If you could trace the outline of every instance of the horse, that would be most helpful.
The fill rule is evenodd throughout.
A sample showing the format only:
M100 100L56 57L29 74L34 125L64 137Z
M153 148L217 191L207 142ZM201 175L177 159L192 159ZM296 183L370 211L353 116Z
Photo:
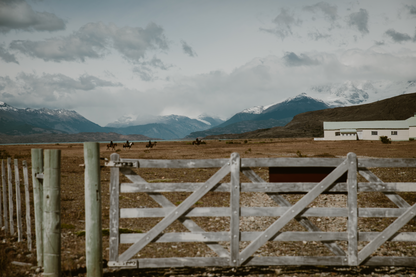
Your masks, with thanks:
M117 147L117 143L112 143L114 144L107 144L107 150L110 150L111 147L114 152L115 150L116 145Z
M135 144L133 142L129 142L127 145L127 143L123 144L123 148L127 148L131 149L131 146Z
M197 137L196 140L192 142L192 145L200 145L202 142L202 140L199 140Z
M151 147L156 146L157 141L153 143L151 143L150 140L148 144L146 144L146 148L153 148Z

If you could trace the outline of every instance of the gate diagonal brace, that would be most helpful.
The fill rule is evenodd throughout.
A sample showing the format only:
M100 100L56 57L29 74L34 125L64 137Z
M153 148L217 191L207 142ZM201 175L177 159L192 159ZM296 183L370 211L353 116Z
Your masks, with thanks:
M392 237L395 233L412 219L416 216L416 204L415 204L399 217L390 225L382 232L379 234L361 250L358 254L358 260L359 264L363 263L365 259L367 259L375 250Z
M202 186L193 193L184 201L178 206L169 214L151 229L145 236L140 239L129 248L125 252L119 256L119 261L126 261L130 259L138 252L142 249L148 244L152 241L171 224L185 213L186 213L189 208L209 191L230 172L230 164L226 164L218 171Z
M348 166L346 161L341 164L325 178L318 184L308 193L294 205L267 229L260 235L240 253L240 262L241 264L247 261L250 257L253 254L270 239L274 237L288 222L298 216L303 210L309 204L324 191L328 189L334 182L348 170Z
M310 232L321 232L322 230L314 224L306 217L295 217L295 220L299 222L302 226ZM345 252L336 242L332 241L323 241L322 243L333 253L338 256L346 256ZM283 207L292 207L291 203L282 196L277 193L266 193L271 199L279 205ZM254 183L265 183L265 181L252 170L249 168L242 168L243 174L247 177Z
M160 193L155 192L153 193L148 192L147 194L153 199L160 205L164 208L169 208L171 209L177 207L173 203ZM186 217L181 217L177 220L182 223L188 230L192 232L196 232L201 233L206 231L203 229L191 219ZM228 251L224 247L217 243L210 242L210 243L205 242L206 245L212 250L220 257L229 257L230 255ZM143 182L148 183L142 177L136 174L136 172L132 171L131 168L121 168L121 173L123 173L130 181L135 182Z

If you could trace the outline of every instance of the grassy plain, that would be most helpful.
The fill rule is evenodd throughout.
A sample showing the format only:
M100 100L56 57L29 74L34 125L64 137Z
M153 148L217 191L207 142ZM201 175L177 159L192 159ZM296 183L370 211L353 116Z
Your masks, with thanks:
M192 145L187 141L159 141L155 147L150 149L145 147L145 143L136 142L131 149L124 149L119 145L114 152L107 149L106 144L100 144L100 157L109 159L111 154L116 152L123 158L156 159L202 159L229 158L232 152L238 152L242 158L315 157L345 157L350 152L356 153L358 157L397 158L416 158L416 141L393 142L389 144L383 144L379 141L315 141L311 138L285 139L276 139L230 140L207 140L206 144ZM30 175L31 155L31 148L61 149L61 193L62 269L70 276L71 272L82 272L85 265L85 237L81 235L85 227L84 192L84 171L83 144L58 143L60 144L16 145L0 145L0 159L10 158L28 162ZM12 265L11 261L16 261L36 264L36 251L27 251L26 241L17 243L15 237L7 236L3 229L0 233L0 272L4 272L3 276L26 276L30 273L34 272L35 268ZM149 182L203 182L215 173L216 169L138 169L138 173ZM183 244L153 244L144 248L138 257L164 257L215 256L204 244L185 243ZM332 255L326 248L308 243L296 242L269 246L259 255L304 255L321 251L322 255ZM416 169L386 169L373 170L379 178L387 182L416 182ZM109 191L110 169L104 166L101 171L102 201L102 221L104 230L108 228L109 220ZM146 193L134 193L120 196L120 207L160 207ZM146 232L161 219L148 218L146 219L121 219L121 227L131 231ZM368 207L396 207L384 195L376 193L371 195L367 194L359 195L359 204ZM209 193L195 204L200 207L229 206L229 193ZM195 222L207 231L228 230L229 218L196 218ZM416 256L416 245L411 243L410 247L399 245L387 250L380 249L380 255L389 254L391 250L404 255ZM369 220L363 230L383 230L391 220L377 220ZM190 193L170 193L164 195L174 204L179 205ZM402 193L402 197L411 205L416 203L415 193ZM186 230L180 223L176 222L165 231L185 232ZM259 174L264 180L268 180L268 168L254 168L255 172ZM104 260L108 260L108 238L104 232L103 241ZM259 197L258 193L241 197L247 206L253 203L249 197ZM331 206L335 199L322 199L314 204ZM254 223L247 230L263 230L267 225ZM287 198L293 205L300 196L292 195ZM403 229L415 232L416 227L409 223ZM293 223L292 230L303 231L301 227ZM33 207L32 203L32 233L34 233ZM325 222L313 221L319 226ZM282 253L282 249L287 249L289 254ZM24 200L24 189L20 189ZM123 176L121 182L128 181ZM5 275L12 271L14 275ZM297 252L292 249L303 249ZM121 250L125 250L127 246L123 246ZM21 180L24 175L20 172Z

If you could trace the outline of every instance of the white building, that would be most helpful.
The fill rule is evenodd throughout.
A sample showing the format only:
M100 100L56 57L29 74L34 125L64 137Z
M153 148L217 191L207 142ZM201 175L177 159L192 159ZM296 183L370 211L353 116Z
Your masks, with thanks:
M414 116L405 120L389 121L363 121L325 122L323 123L324 133L324 140L379 140L379 136L386 136L393 141L405 141L411 138L416 139L416 113Z

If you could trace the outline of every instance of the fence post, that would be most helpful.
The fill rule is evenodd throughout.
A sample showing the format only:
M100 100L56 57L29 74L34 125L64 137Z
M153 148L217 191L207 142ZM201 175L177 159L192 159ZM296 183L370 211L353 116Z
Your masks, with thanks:
M239 229L240 205L240 155L237 153L232 153L230 160L231 181L230 196L230 214L231 212L230 225L231 238L230 249L230 266L237 267L240 265L239 250L240 234Z
M17 224L18 238L18 242L22 242L22 224L21 213L22 215L21 208L21 201L20 184L20 180L18 164L18 159L14 159L15 182L16 190L16 218Z
M5 232L6 234L9 232L8 221L8 217L7 213L8 211L7 198L6 177L4 161L2 158L1 170L2 172L2 178L3 196L3 210L4 220Z
M32 251L31 229L31 225L30 206L30 196L29 189L28 170L27 163L24 159L23 164L23 172L24 178L25 194L26 220L26 224L28 248L29 251Z
M358 256L358 215L357 192L357 170L358 172L357 163L357 159L356 154L352 153L348 153L347 157L348 167L348 177L347 181L348 191L347 205L348 211L348 223L347 227L348 237L348 264L351 266L355 266L359 265Z
M3 212L2 208L4 207L1 205L5 203L3 202L2 204L2 202L4 199L4 197L2 199L2 195L4 196L4 190L3 190L5 185L5 181L3 181L4 170L3 169L4 165L3 164L3 158L1 161L1 170L2 185L2 189L0 189L0 227L3 227ZM7 226L5 229L7 234Z
M60 200L60 166L61 150L53 149L55 150L45 150L44 186L43 206L44 210L44 242L44 272L43 276L48 276L61 277L61 232L60 207L61 209Z
M101 202L100 166L100 147L98 142L85 142L84 145L85 180L85 205L86 241L86 255L87 277L102 277L102 237Z
M12 158L8 157L7 160L8 181L9 197L9 211L10 229L10 234L13 235L14 235L14 229L13 210L13 197L12 178L11 159Z
M43 181L39 180L36 176L38 174L43 173L43 149L31 149L32 169L33 196L34 202L35 229L36 239L37 262L39 267L43 266Z

